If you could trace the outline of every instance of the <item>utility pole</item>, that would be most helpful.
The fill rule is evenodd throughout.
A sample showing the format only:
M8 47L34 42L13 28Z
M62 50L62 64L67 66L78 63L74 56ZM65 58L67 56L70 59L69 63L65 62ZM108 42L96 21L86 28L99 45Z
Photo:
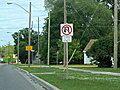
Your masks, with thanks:
M118 66L118 0L114 0L114 68L116 69Z
M66 0L64 0L64 24L68 23L67 22L67 16L66 13L67 15L66 4ZM66 43L64 43L64 59L63 63L65 67L66 65L66 57L65 56L66 52L65 47L66 49Z
M32 45L31 44L31 1L29 4L29 22L28 35L28 46ZM30 67L30 51L28 51L28 67Z
M0 45L0 58L2 58L2 54L1 56L2 52L2 47Z
M18 58L17 56L17 64L19 64L19 46L20 36L20 32L18 30L18 43L17 54Z
M40 50L39 44L40 46L39 34L39 16L38 18L38 57L39 65L41 63L39 57L40 59L39 50L40 52L39 48Z
M29 13L29 22L28 35L28 46L32 45L31 44L31 1L29 4L29 11L28 11L24 8L23 7L16 3L7 3L8 5L13 4L17 5L18 6L24 10L28 13ZM30 67L30 49L28 52L28 67Z
M68 42L64 42L64 64L66 68L66 79L68 79ZM67 22L67 13L66 4L66 0L64 0L64 24L68 23Z
M49 62L51 61L49 60L50 58L50 11L49 9L48 18L49 16L48 21L48 56L47 65L51 64Z
M9 64L11 60L9 59L11 58L10 55L10 40L8 43L8 64Z

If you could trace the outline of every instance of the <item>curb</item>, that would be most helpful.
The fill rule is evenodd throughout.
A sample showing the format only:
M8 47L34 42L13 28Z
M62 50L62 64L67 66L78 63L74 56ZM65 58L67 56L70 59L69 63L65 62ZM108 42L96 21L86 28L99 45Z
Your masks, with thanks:
M31 73L28 72L28 71L21 69L17 67L17 69L24 73L25 73L29 76L31 76L29 77L33 79L31 80L33 80L37 83L44 87L45 89L50 90L60 90L60 89L49 83L40 78L39 78Z

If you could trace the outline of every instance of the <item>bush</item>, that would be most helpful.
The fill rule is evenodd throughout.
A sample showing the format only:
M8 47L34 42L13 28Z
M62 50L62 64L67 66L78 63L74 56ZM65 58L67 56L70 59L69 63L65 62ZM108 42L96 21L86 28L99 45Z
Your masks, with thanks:
M111 57L107 56L109 57L100 57L96 60L100 62L98 65L98 67L102 67L100 68L105 67L111 67L112 65Z
M113 42L113 38L108 37L102 38L101 38L93 44L93 45L90 50L88 50L89 57L90 56L94 57L94 59L97 59L95 60L99 62L98 66L101 67L111 67L112 65L111 57L113 56L113 45L114 47Z

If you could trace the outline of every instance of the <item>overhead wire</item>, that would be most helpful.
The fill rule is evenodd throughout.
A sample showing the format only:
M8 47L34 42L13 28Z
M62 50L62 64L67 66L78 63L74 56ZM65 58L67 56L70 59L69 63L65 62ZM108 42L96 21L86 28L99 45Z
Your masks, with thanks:
M88 30L88 27L90 27L91 24L95 28L95 27L110 27L110 26L95 26L91 22L93 20L93 18L99 6L99 4L97 6L92 15L91 15L91 18L89 20L87 25L85 21L86 26L84 32L82 34L81 38L80 38L80 42L82 39L85 33ZM72 2L71 5L76 13L78 14L79 17L80 17L80 15L77 9L73 6ZM96 31L97 34L95 34L95 32L91 30L91 31L95 35L96 38L98 36L100 37L100 34ZM81 8L84 9L84 8ZM81 11L81 9L80 10ZM111 27L112 27L112 26ZM97 36L96 35L97 35Z
M33 4L32 5L31 3L32 7L36 8L36 10L44 12L47 12L47 10L41 10Z
M88 29L87 29L89 25L86 24L86 22L85 22L86 26L84 32L83 32L81 37L80 40L81 41L85 33ZM78 15L80 18L80 15L77 9L74 7L72 3L71 4L71 5L74 10ZM80 11L82 11L81 8ZM84 9L83 7L82 9ZM89 21L90 21L90 20L89 19Z

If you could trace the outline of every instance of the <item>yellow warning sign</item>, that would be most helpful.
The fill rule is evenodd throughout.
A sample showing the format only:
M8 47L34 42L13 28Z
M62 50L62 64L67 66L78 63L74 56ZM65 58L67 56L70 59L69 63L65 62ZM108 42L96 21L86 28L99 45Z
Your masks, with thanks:
M7 58L10 58L10 56L7 56Z
M26 51L31 51L33 47L31 46L26 46Z

